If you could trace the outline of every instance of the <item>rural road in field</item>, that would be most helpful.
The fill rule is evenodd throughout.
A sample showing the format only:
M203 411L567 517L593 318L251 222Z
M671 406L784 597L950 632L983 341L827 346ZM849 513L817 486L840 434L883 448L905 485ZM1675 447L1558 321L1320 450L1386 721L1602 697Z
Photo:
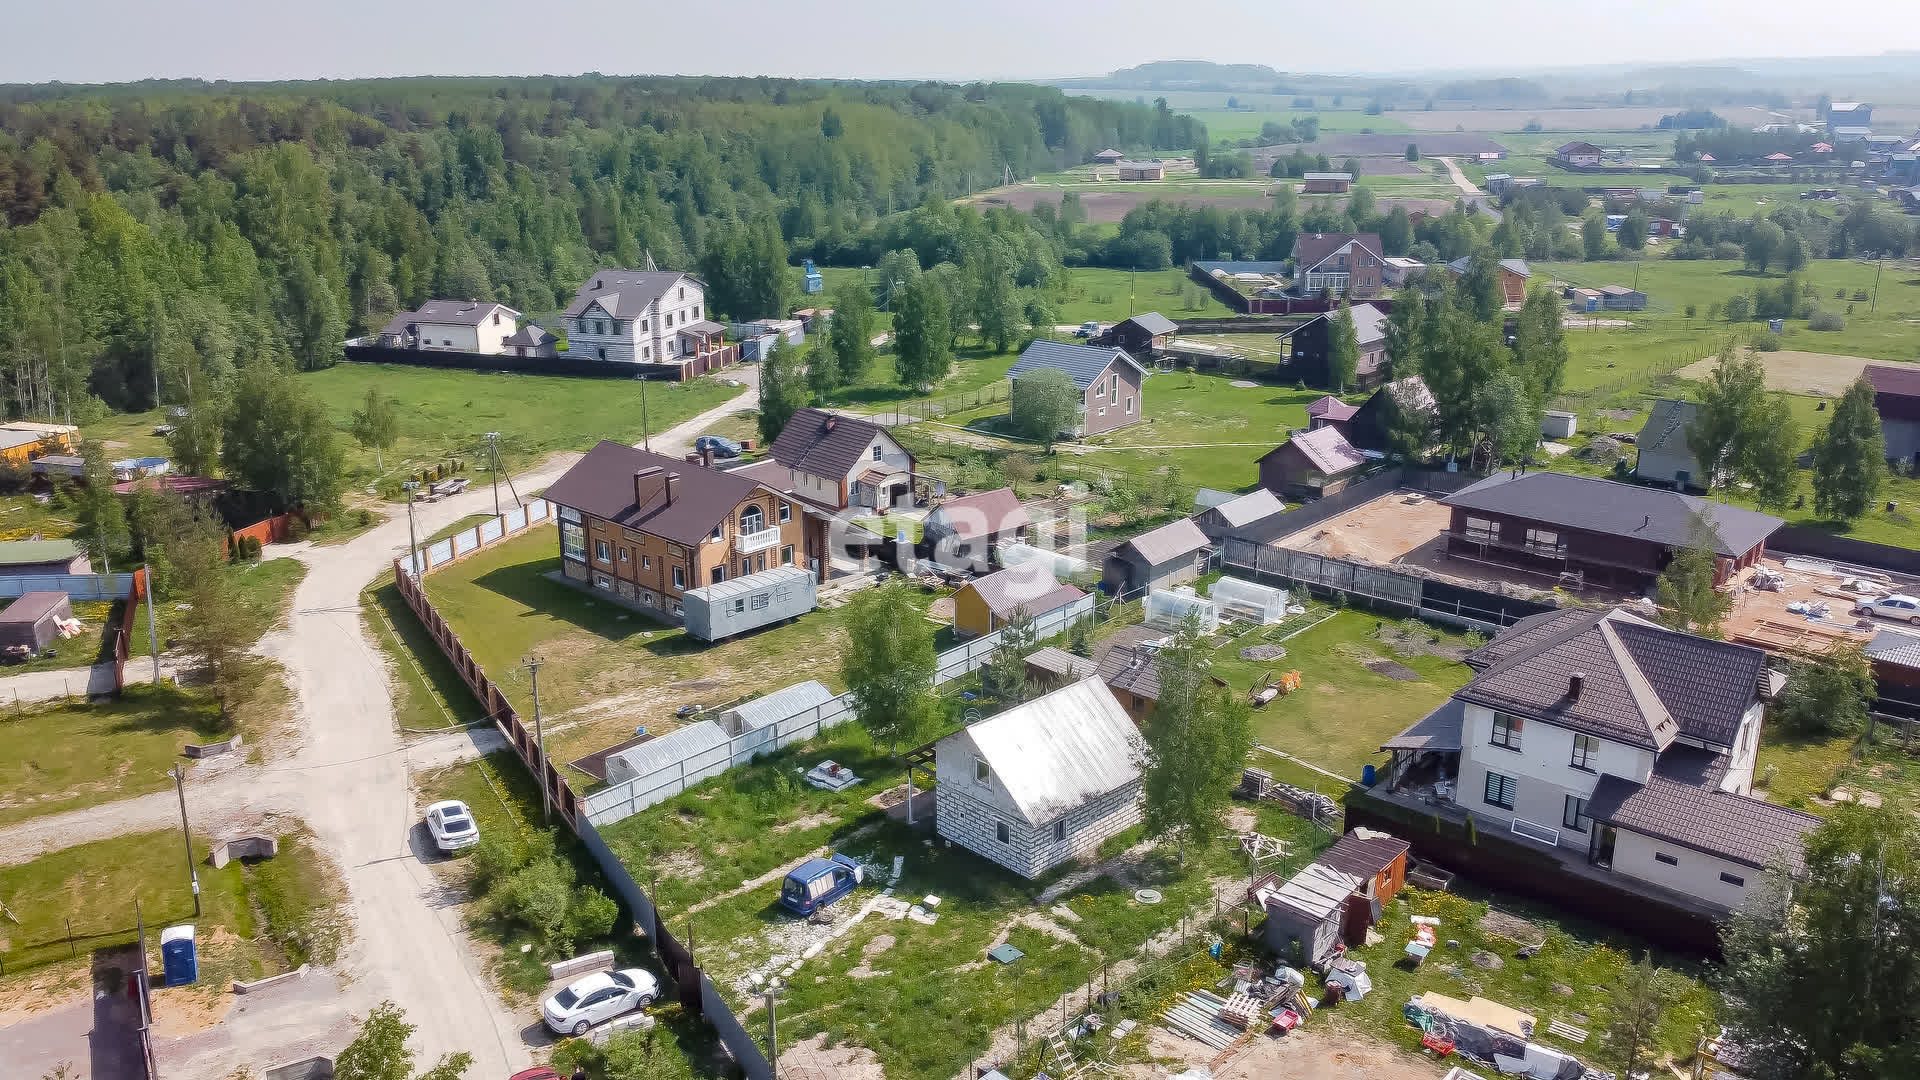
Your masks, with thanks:
M1442 156L1438 158L1446 167L1454 184L1459 190L1464 201L1478 209L1496 222L1503 220L1503 214L1494 204L1489 195L1483 190L1471 183L1451 157Z

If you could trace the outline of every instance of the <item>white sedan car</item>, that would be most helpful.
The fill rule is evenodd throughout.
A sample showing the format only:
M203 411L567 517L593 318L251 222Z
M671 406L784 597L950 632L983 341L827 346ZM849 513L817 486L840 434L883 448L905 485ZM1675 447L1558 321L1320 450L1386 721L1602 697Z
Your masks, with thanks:
M1869 615L1909 622L1920 626L1920 598L1905 594L1891 594L1860 602L1855 609L1856 614Z
M659 991L659 983L651 973L643 969L631 968L622 970L597 972L580 978L545 1000L542 1009L544 1022L555 1034L581 1036L593 1025L637 1009L643 1009L654 1001Z
M456 800L447 800L430 805L425 816L425 822L436 846L444 854L479 843L479 831L468 807L463 802Z

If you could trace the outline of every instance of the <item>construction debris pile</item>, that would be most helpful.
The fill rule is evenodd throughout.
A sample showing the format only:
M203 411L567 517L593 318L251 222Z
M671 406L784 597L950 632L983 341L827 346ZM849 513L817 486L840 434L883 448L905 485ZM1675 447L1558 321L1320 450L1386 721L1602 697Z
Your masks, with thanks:
M1339 805L1330 797L1274 780L1268 771L1255 767L1244 769L1241 783L1235 791L1235 796L1254 801L1270 800L1280 802L1293 812L1310 820L1323 821L1337 819L1340 813Z
M1474 1063L1508 1075L1523 1075L1537 1080L1614 1080L1614 1074L1588 1068L1571 1054L1533 1042L1534 1018L1484 998L1461 1001L1429 992L1411 999L1403 1008L1403 1016L1423 1032L1422 1044L1440 1054L1456 1053Z

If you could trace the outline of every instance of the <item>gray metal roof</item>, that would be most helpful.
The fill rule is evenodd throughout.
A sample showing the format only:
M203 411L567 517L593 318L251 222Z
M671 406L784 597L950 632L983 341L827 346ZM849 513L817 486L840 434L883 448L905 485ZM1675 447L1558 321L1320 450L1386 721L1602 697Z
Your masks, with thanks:
M1092 800L1140 779L1139 759L1146 753L1146 745L1135 724L1104 684L1090 677L1013 708L946 738L969 740L1010 797L1024 821L1039 826Z
M409 324L480 326L497 309L508 319L517 320L519 313L498 302L442 300L428 300L417 311L401 312L393 317L382 332L389 334L404 334Z
M1008 377L1016 379L1023 374L1043 369L1059 370L1071 377L1078 388L1085 392L1115 361L1123 361L1144 374L1144 368L1124 350L1117 347L1100 347L1038 339L1029 344L1009 370Z
M778 566L741 577L733 578L694 589L686 590L685 597L696 597L713 602L757 592L783 582L805 582L813 578L813 572L801 566Z
M1090 659L1076 655L1054 646L1047 646L1025 656L1026 664L1054 674L1080 680L1096 673L1096 664Z
M644 271L613 268L597 271L584 282L563 314L571 316L580 314L595 303L613 319L636 319L647 307L682 280L687 280L699 287L700 282L683 273L671 271Z
M995 616L1004 619L1023 609L1028 616L1035 618L1078 600L1086 594L1075 586L1060 583L1046 566L1037 560L1009 567L975 579L960 590L972 590Z
M1209 546L1209 540L1190 518L1181 518L1136 537L1126 543L1150 566L1157 566L1185 556L1189 556Z
M1744 556L1784 524L1780 518L1666 490L1557 472L1499 473L1480 481L1441 501L1447 505L1470 510L1482 510L1595 533L1650 541L1674 549L1691 544L1691 518L1698 513L1707 523L1709 538L1718 554L1730 557Z
M1462 749L1465 703L1461 699L1451 698L1435 710L1382 745L1381 750L1407 750L1458 751Z
M715 719L736 734L773 725L794 716L811 711L833 700L836 695L821 682L809 680L786 687L720 712Z
M1308 172L1303 174L1303 179L1307 181L1323 180L1346 181L1350 182L1354 179L1351 173L1343 172Z
M1684 457L1694 465L1692 472L1699 473L1698 465L1693 456L1688 439L1688 430L1698 415L1699 407L1696 403L1672 399L1659 399L1655 403L1647 421L1638 434L1636 445L1642 454L1649 452Z
M1656 773L1643 785L1609 774L1600 777L1588 805L1589 814L1598 821L1759 869L1767 869L1779 857L1796 874L1804 869L1804 838L1821 824L1816 816L1746 796L1723 792L1714 787L1682 783Z
M1866 647L1866 653L1872 659L1889 665L1920 669L1920 636L1889 628L1878 630Z
M1133 323L1153 337L1176 332L1178 328L1174 322L1157 312L1147 312L1131 316L1127 319L1122 320L1122 324Z
M1217 505L1212 508L1229 527L1240 528L1269 516L1283 512L1284 506L1280 499L1269 490L1262 488Z

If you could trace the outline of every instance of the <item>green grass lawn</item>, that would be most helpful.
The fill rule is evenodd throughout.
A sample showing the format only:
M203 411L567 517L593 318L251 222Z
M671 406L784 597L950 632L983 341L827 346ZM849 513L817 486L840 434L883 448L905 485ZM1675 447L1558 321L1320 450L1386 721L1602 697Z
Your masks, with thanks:
M1781 184L1701 184L1704 200L1695 212L1717 213L1730 212L1741 218L1752 217L1756 212L1767 213L1784 206L1800 207L1831 216L1836 214L1836 202L1802 201L1799 194L1812 188L1834 186L1829 183Z
M485 711L399 594L389 569L361 595L362 611L368 634L386 658L396 726L403 731L427 731L485 720Z
M72 535L79 526L63 497L58 497L44 505L32 496L23 495L0 496L0 541L9 541L31 539L37 536L43 539L61 539Z
M630 737L634 726L647 725L658 731L672 724L673 709L688 702L714 705L814 677L837 689L846 608L820 610L784 624L710 645L611 602L545 577L559 569L557 538L552 528L541 527L495 545L428 576L428 594L489 675L526 716L531 716L531 686L525 660L541 657L540 697L547 717L561 719L571 710L612 698L623 703L618 709L601 710L549 737L550 753L563 762Z
M122 836L63 849L25 863L0 866L0 892L18 921L8 921L0 939L6 981L41 978L37 970L73 961L67 938L70 924L79 964L85 964L88 950L137 940L135 900L146 923L152 967L158 971L158 928L190 921L197 925L201 981L193 988L154 991L158 994L225 995L231 979L249 980L333 957L342 938L337 906L345 897L335 869L301 828L282 833L277 857L248 866L237 859L218 871L206 863L207 843L197 836L194 846L203 910L196 919L178 829Z
M183 743L215 741L231 733L210 697L165 686L130 686L120 698L96 704L85 703L83 684L79 703L7 708L0 718L0 738L10 749L0 760L0 826L47 814L75 810L169 787L167 770L179 760Z
M957 352L953 369L928 395L899 384L895 366L895 356L890 350L881 352L857 380L827 395L826 404L881 411L912 411L910 406L923 402L957 405L974 395L998 396L1004 398L1006 391L1006 372L1017 358L1017 352L999 353L968 339Z
M1642 313L1603 313L1606 318L1625 318L1664 329L1705 328L1723 332L1733 327L1722 320L1708 320L1708 308L1737 294L1750 294L1758 285L1776 285L1784 275L1776 269L1768 274L1750 271L1734 261L1655 259L1532 264L1536 280L1563 280L1576 285L1595 288L1615 284L1633 286L1648 295L1648 309ZM1844 312L1849 301L1832 299L1834 291L1873 290L1878 271L1880 292L1876 314L1869 316L1864 302L1856 304L1846 332L1814 335L1827 345L1817 351L1858 352L1847 345L1854 335L1853 324L1884 320L1900 321L1920 312L1920 279L1893 265L1877 271L1875 264L1850 260L1815 259L1799 274L1802 281L1813 286L1819 305ZM1688 304L1696 306L1696 317L1689 323L1684 312ZM1911 340L1905 355L1882 357L1893 359L1914 358ZM1813 348L1790 344L1787 348Z
M1171 319L1231 317L1234 313L1188 276L1183 268L1134 272L1107 268L1071 267L1061 271L1065 284L1057 312L1059 325L1077 325L1086 321L1117 322L1133 315L1155 310Z

